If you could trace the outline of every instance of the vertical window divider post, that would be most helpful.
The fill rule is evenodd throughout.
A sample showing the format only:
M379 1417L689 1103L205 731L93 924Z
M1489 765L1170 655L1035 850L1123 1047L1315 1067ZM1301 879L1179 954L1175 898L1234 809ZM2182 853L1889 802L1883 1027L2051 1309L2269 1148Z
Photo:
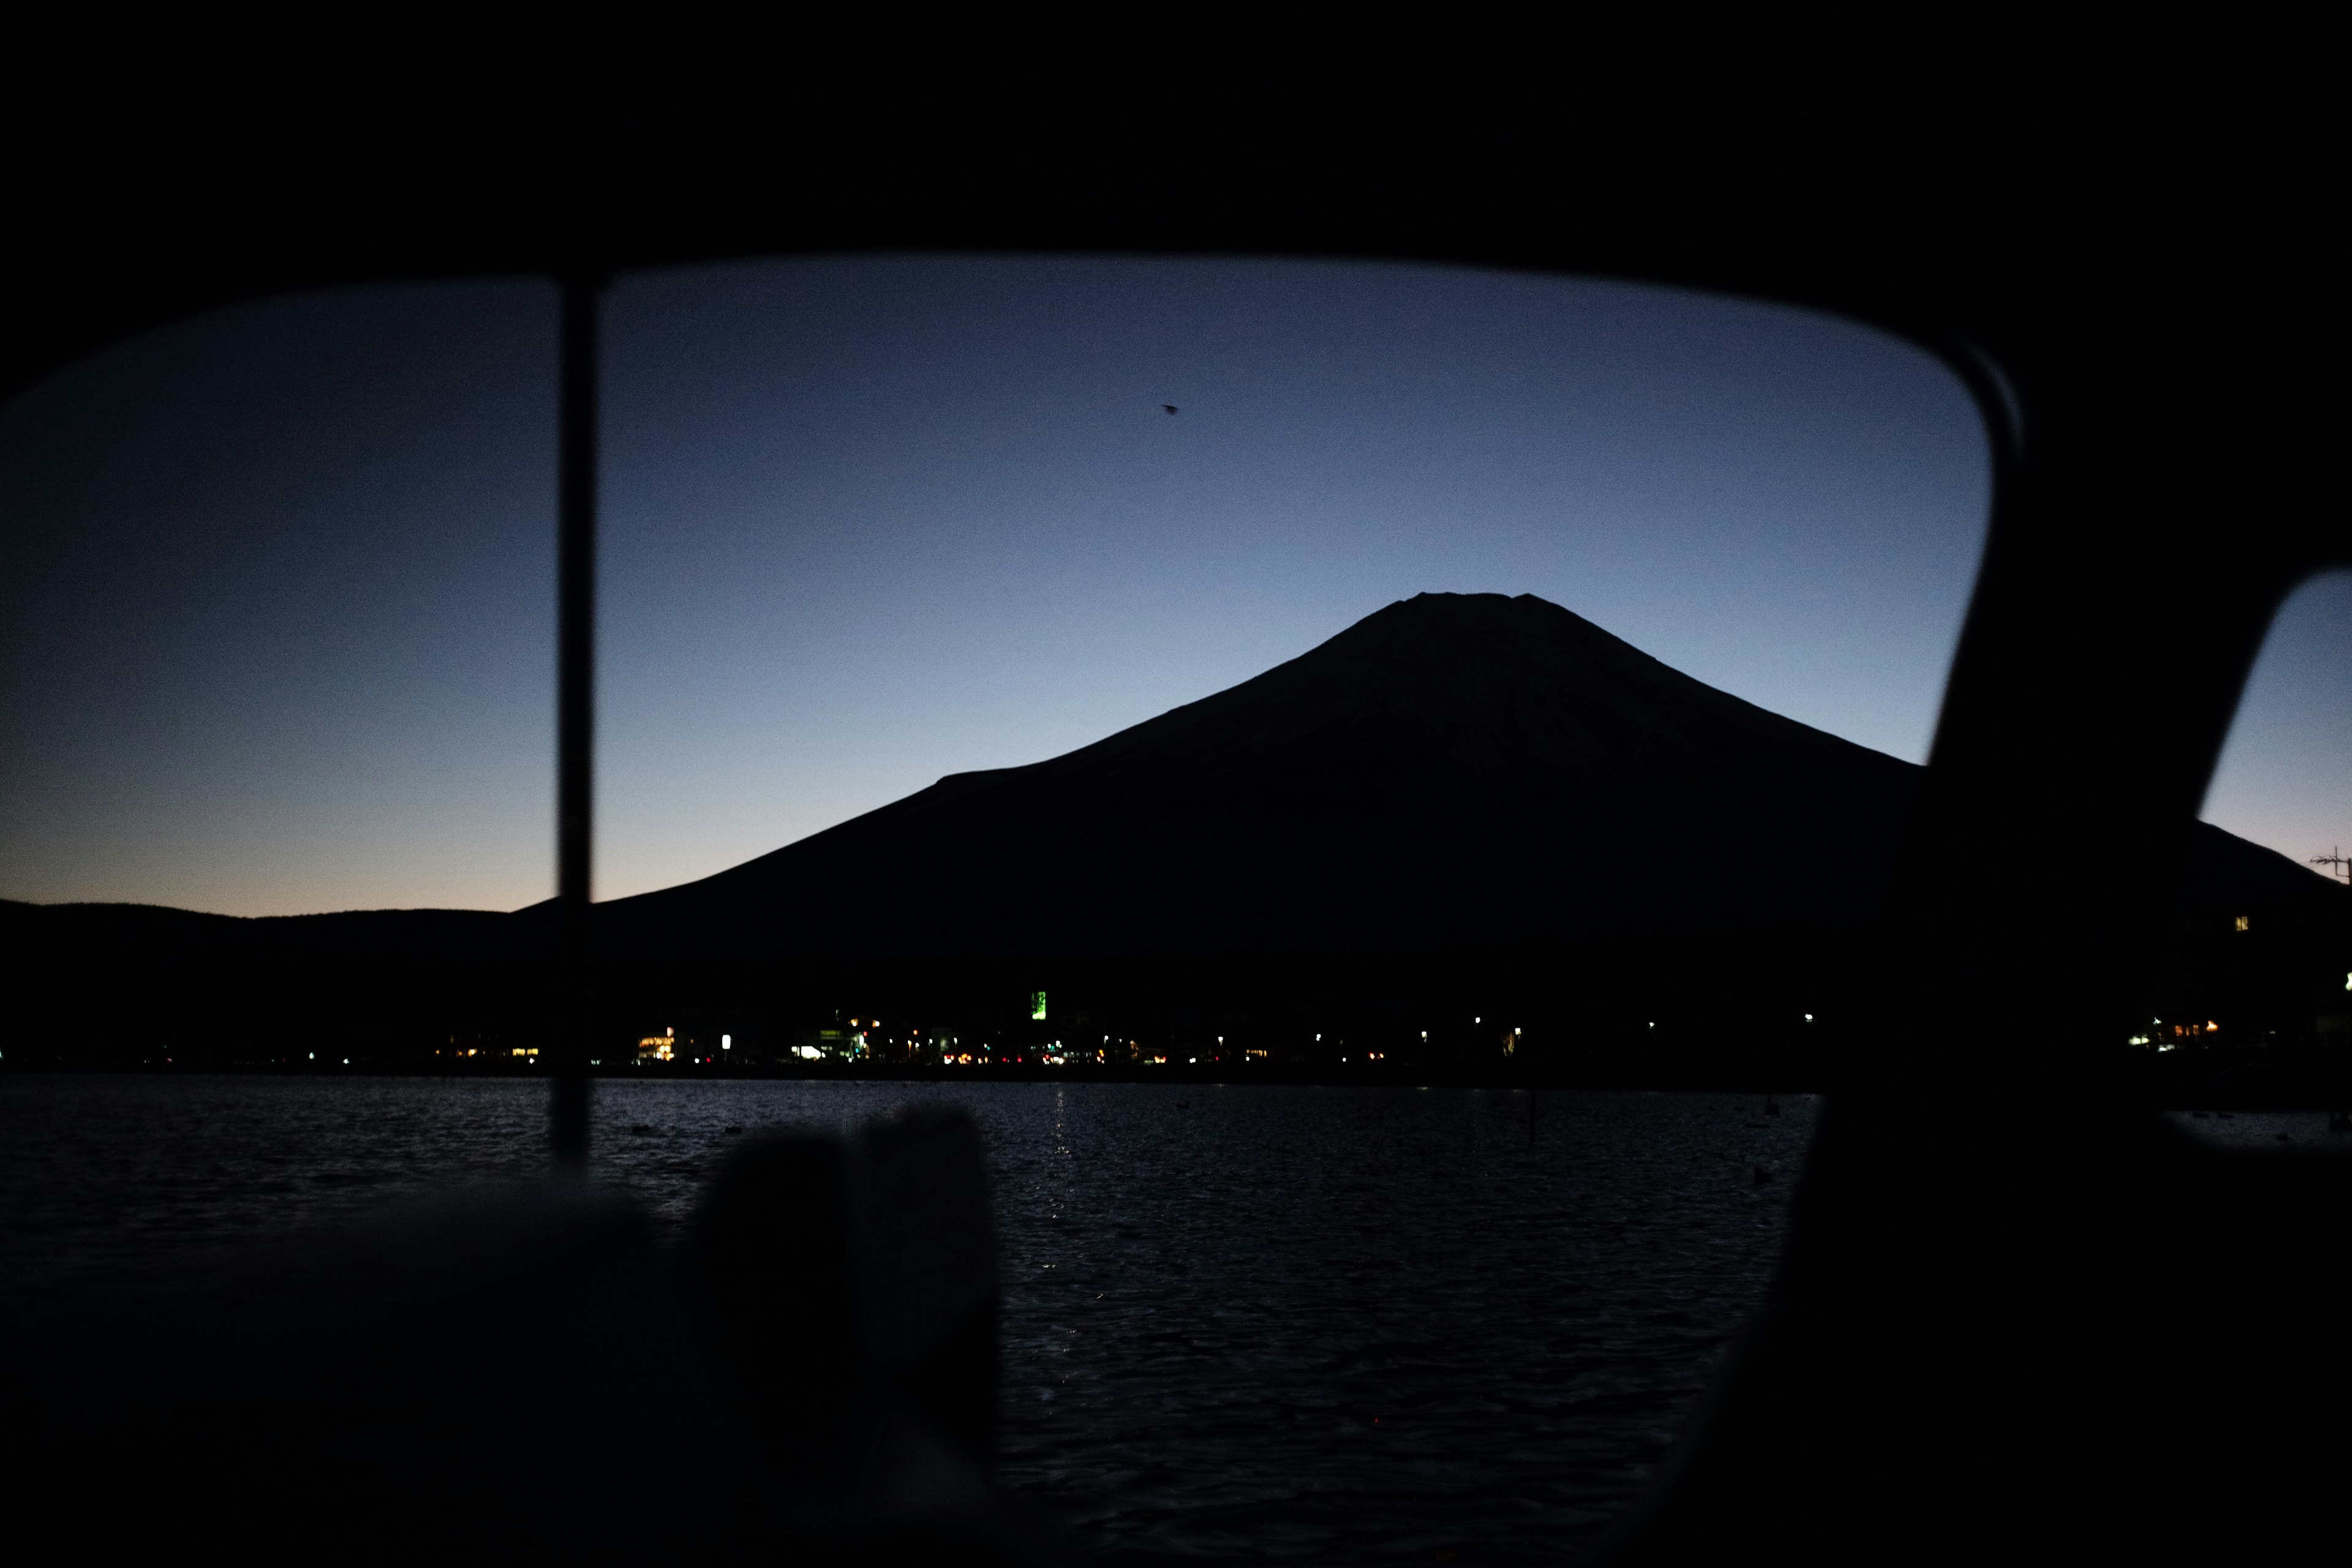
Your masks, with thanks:
M599 406L599 315L606 279L600 271L574 270L562 275L558 425L557 919L554 925L556 1000L550 1126L552 1160L559 1173L584 1174L589 1150L593 1086L588 1040L594 1022L590 989L593 969L591 920L593 810L594 679Z

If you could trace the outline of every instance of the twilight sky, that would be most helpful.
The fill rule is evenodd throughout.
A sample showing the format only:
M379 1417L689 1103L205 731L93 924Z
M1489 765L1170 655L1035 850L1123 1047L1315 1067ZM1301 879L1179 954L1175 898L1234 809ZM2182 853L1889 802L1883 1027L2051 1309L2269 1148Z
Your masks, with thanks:
M1983 442L1958 384L1925 354L1855 326L1792 310L1618 285L1402 267L1234 261L866 258L768 263L625 279L608 301L599 897L621 896L712 873L962 770L1037 761L1239 681L1421 590L1536 592L1706 681L1896 756L1923 759L1983 529ZM538 283L473 283L342 291L236 308L117 346L0 409L0 897L146 901L246 914L393 906L520 907L551 890L553 293ZM2300 858L2352 837L2352 576L2331 577L2291 600L2257 676L2207 816Z

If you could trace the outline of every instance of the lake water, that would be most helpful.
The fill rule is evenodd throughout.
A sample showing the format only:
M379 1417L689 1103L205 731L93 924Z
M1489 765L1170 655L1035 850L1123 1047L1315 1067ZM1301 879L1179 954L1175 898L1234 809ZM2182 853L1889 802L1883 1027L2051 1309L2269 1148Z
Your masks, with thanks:
M598 1089L595 1173L675 1225L736 1128L831 1124L921 1100L957 1102L977 1118L991 1148L1005 1282L1003 1481L1103 1561L1546 1562L1601 1531L1638 1493L1769 1279L1815 1106L1801 1097L1769 1118L1756 1096L1551 1092L1540 1095L1531 1137L1525 1093L1448 1089L1028 1083L919 1085L734 1080L657 1083L604 1080ZM289 1228L337 1220L400 1194L537 1173L541 1163L545 1086L509 1079L0 1077L0 1270L16 1282L43 1282L203 1258Z

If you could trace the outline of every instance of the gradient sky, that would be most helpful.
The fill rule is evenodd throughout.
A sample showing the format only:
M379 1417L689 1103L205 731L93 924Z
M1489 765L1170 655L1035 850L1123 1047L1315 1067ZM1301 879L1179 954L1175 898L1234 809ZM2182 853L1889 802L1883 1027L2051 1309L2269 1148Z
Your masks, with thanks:
M1237 261L863 258L758 264L627 278L608 305L598 896L643 891L716 871L959 772L1046 758L1248 677L1421 590L1536 592L1702 679L1869 746L1922 759L1983 531L1985 452L1960 386L1926 354L1853 324L1792 310L1636 287L1408 267ZM520 907L551 890L553 294L538 283L473 283L342 291L236 308L113 348L0 408L0 896L147 901L246 914L393 906ZM2332 577L2293 600L2261 668L2208 816L2300 858L2351 837L2352 577Z

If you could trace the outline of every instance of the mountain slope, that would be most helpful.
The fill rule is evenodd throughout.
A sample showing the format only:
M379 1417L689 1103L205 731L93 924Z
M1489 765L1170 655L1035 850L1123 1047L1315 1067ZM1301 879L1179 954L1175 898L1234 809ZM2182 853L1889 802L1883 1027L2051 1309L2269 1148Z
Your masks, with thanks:
M1745 703L1668 668L1559 606L1531 596L1424 595L1378 612L1307 654L1253 679L1060 757L1025 767L950 775L929 789L708 879L601 907L601 941L616 951L1074 952L1454 946L1598 934L1864 923L1883 899L1919 769Z
M1436 949L1622 936L1861 928L1882 908L1922 770L1759 709L1674 670L1558 605L1529 596L1426 595L1391 605L1265 674L1062 756L1024 767L950 775L919 794L703 880L598 906L598 944L617 958ZM535 960L551 950L551 906L507 914L399 910L249 920L129 905L33 906L0 900L0 936L31 964L110 952L196 962L243 955L340 960L357 956L470 963ZM2202 910L2352 904L2352 893L2273 852L2202 824L2191 837L2177 904Z

